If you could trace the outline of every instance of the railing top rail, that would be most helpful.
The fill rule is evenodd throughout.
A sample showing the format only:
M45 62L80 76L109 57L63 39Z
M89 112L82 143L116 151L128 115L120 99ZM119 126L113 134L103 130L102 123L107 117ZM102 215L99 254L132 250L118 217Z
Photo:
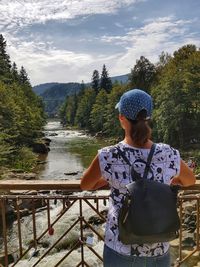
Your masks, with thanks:
M81 191L80 184L80 180L33 180L3 180L1 181L0 182L0 190L6 191L11 190L57 190L76 191Z
M15 179L17 180L1 180L0 183L0 191L9 191L11 190L15 191L26 190L35 190L39 191L40 190L57 190L74 191L78 192L82 191L80 187L80 180L53 180L55 179L49 180L19 180ZM192 186L186 187L181 187L182 190L196 190L200 191L200 181L197 180L196 184ZM103 188L105 189L109 189L108 186L107 188Z

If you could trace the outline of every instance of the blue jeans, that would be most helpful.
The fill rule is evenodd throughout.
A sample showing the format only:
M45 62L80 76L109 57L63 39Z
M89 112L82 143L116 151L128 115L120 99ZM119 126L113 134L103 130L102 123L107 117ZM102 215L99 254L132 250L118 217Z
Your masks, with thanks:
M147 257L128 256L120 254L117 252L104 245L104 254L103 252L104 267L170 267L170 256L169 251L161 256Z

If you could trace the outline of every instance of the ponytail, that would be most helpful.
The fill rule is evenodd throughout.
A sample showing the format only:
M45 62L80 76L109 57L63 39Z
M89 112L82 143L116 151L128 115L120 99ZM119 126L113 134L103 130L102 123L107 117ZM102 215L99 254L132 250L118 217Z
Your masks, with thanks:
M133 143L134 143L139 146L143 146L151 137L151 133L152 131L149 125L149 119L147 118L147 114L146 110L142 109L138 114L136 120L132 120L128 119L131 123L131 126L130 135L132 139Z

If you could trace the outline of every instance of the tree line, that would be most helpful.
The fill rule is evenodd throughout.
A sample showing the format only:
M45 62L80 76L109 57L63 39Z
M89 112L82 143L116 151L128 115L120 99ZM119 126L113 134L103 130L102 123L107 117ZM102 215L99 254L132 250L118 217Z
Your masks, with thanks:
M25 169L29 169L35 159L31 149L32 144L40 135L40 131L45 122L45 118L44 109L42 101L32 90L31 84L27 73L23 65L19 71L15 62L12 63L10 57L7 53L6 48L7 44L2 34L0 34L0 167L5 166Z
M92 76L90 85L77 94L68 96L60 109L60 116L62 121L68 126L75 126L93 133L101 132L103 136L121 138L122 134L121 128L118 121L118 113L115 109L115 105L119 100L120 96L126 91L133 88L139 88L153 95L154 109L152 120L153 128L153 139L157 142L162 141L170 144L176 147L185 148L191 144L200 142L200 50L194 44L189 44L180 48L171 55L165 52L161 53L158 58L158 62L154 64L149 61L146 57L142 56L137 60L130 72L128 83L122 84L116 82L112 83L105 65L103 66L101 78L98 71L94 70Z

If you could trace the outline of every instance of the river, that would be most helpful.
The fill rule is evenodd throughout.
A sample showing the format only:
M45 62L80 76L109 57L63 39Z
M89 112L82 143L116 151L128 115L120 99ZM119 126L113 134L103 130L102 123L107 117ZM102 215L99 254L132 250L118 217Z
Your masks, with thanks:
M83 132L75 130L67 130L63 128L59 121L49 121L44 129L44 133L46 137L51 139L50 148L50 152L46 155L40 155L39 159L45 163L37 166L36 170L38 179L79 179L84 170L85 170L97 152L97 150L105 145L105 141L101 141L87 135Z

